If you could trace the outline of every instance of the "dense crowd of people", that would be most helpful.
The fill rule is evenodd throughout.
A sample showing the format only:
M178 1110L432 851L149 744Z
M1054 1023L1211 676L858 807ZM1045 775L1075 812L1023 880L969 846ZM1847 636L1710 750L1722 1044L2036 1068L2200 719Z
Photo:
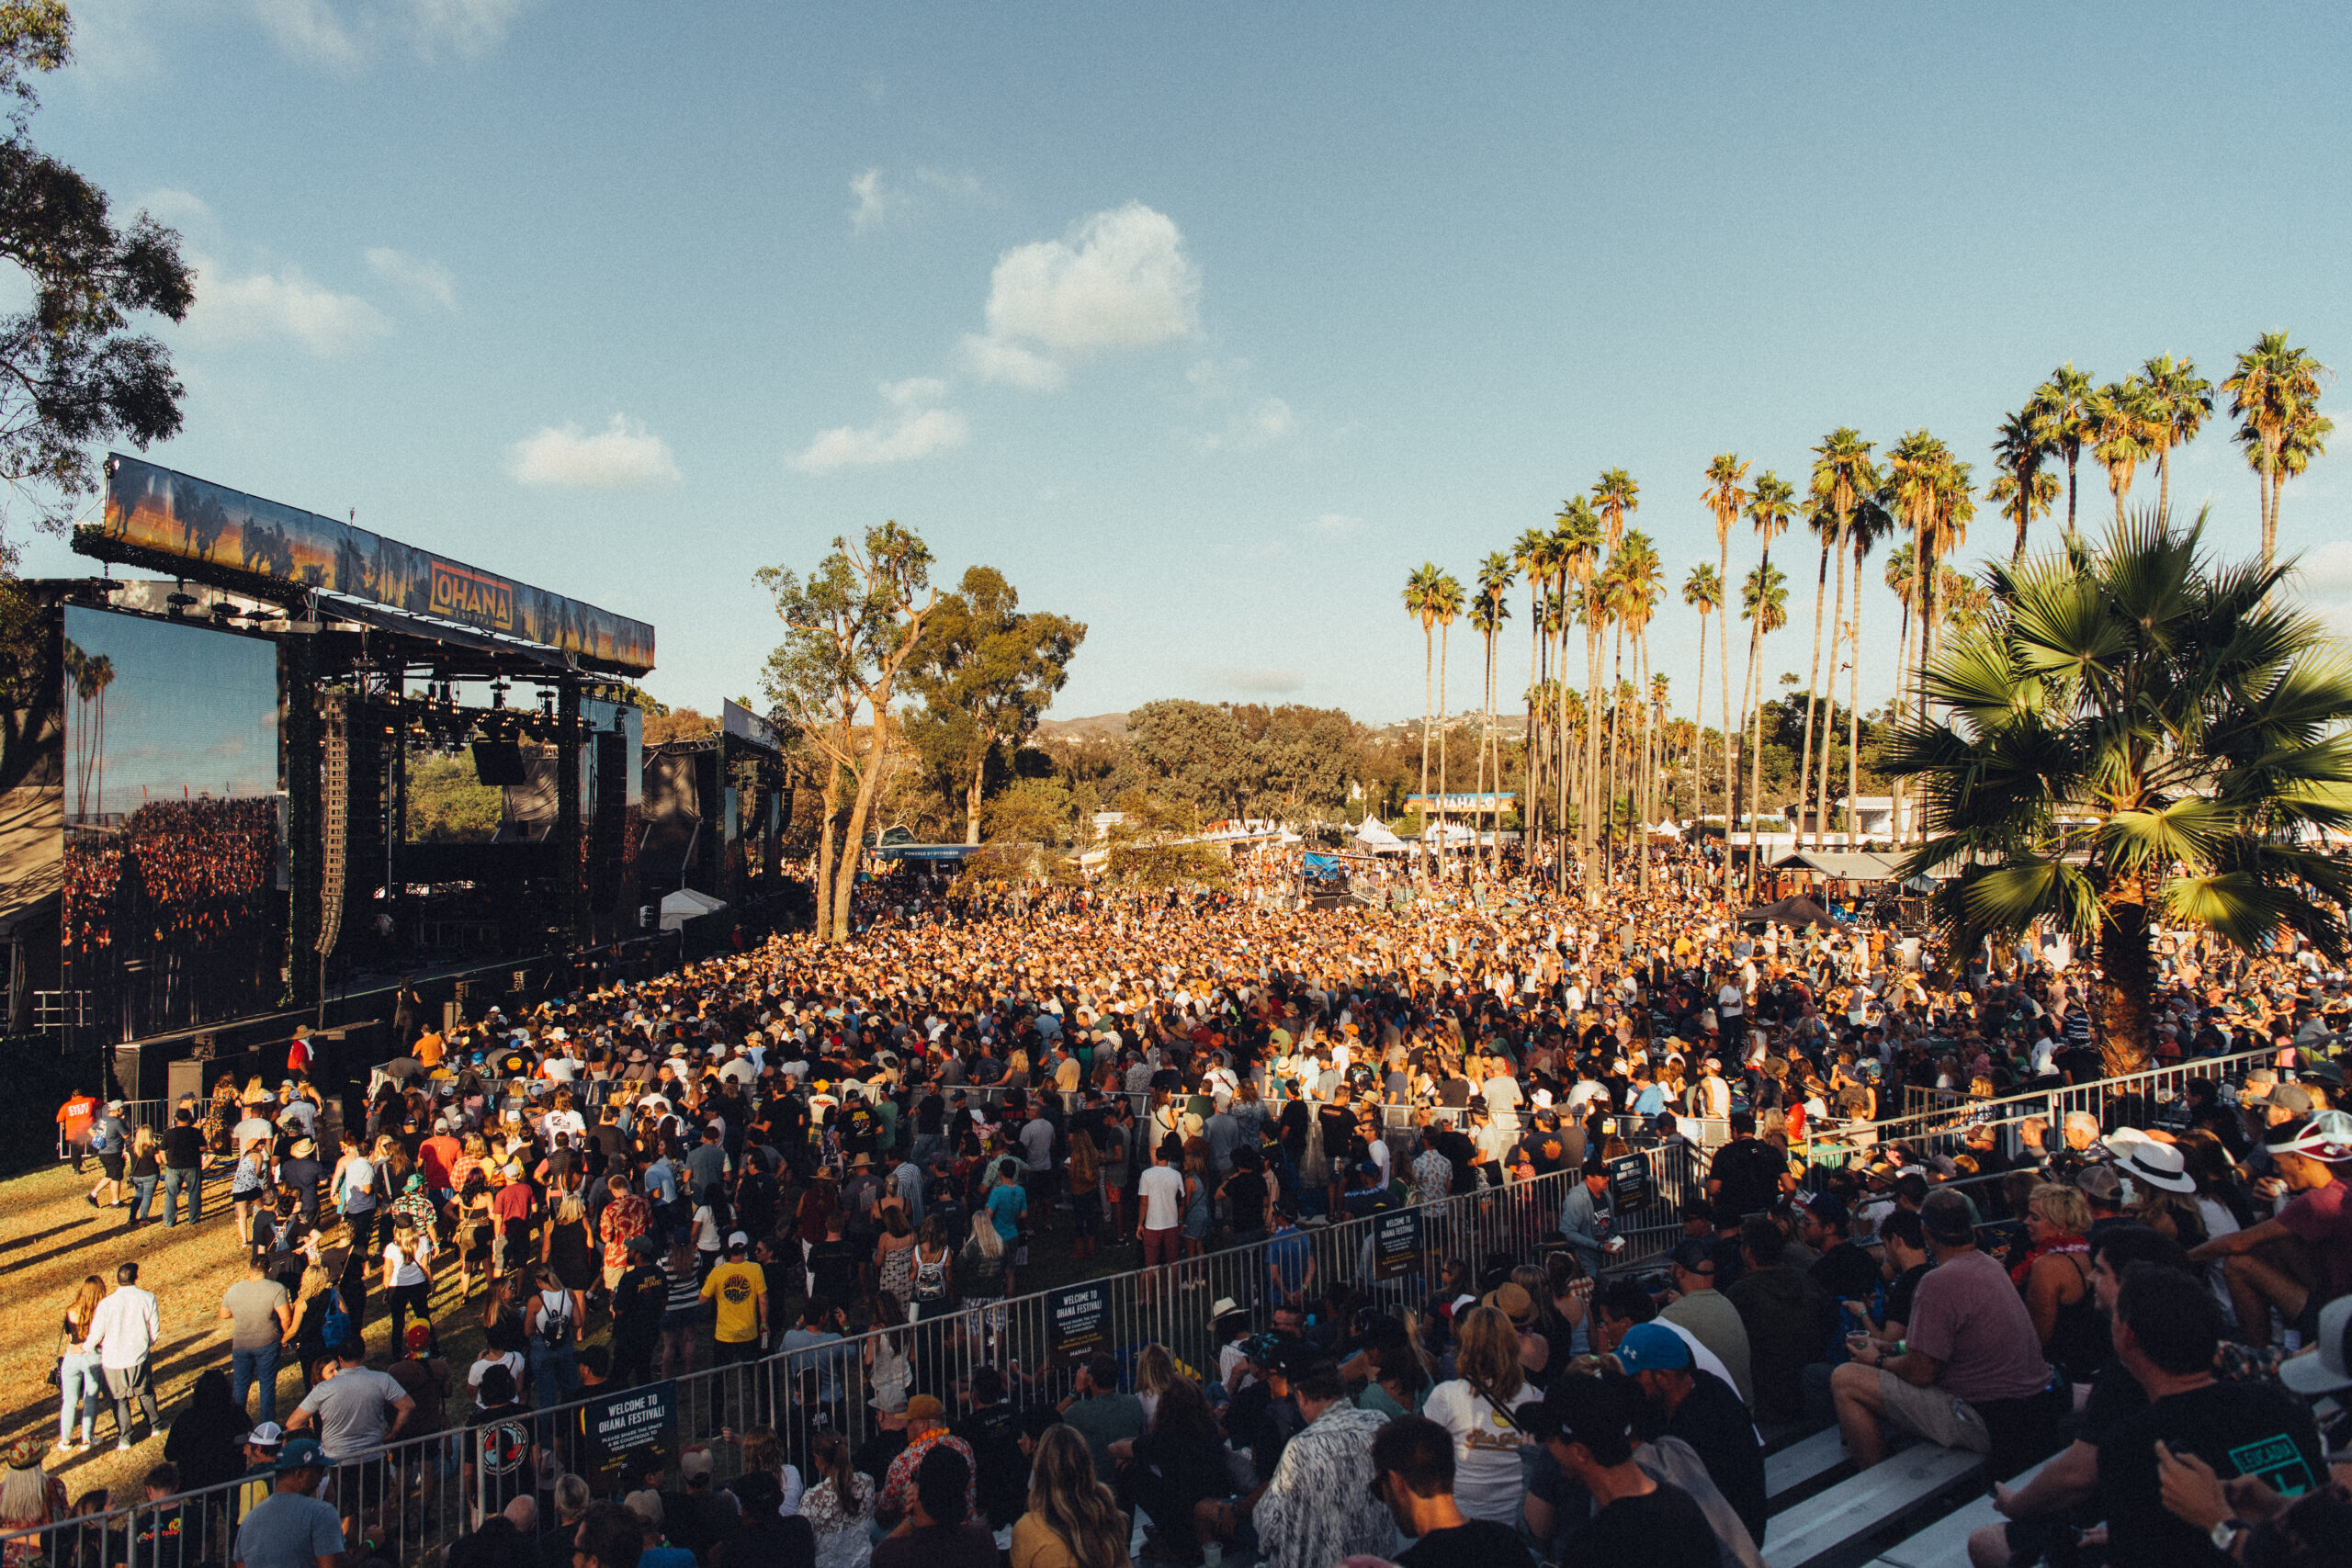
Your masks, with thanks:
M2183 934L2161 937L2153 1061L2229 1060L2159 1091L2124 1085L2073 1115L1966 1115L1966 1102L2098 1083L2107 1071L2081 965L2054 936L1936 962L1884 922L1748 926L1699 857L1662 861L1646 896L1433 878L1399 908L1317 908L1267 855L1218 888L974 887L883 876L861 891L852 942L785 935L750 951L444 1030L404 1007L397 1055L342 1112L338 1147L300 1071L178 1107L147 1158L173 1200L226 1174L250 1268L219 1306L232 1329L204 1459L149 1478L153 1496L251 1472L270 1494L236 1529L244 1568L317 1567L328 1518L356 1568L386 1507L435 1484L427 1464L365 1487L337 1480L388 1443L451 1432L489 1502L450 1568L585 1555L607 1568L1000 1562L1020 1568L1125 1568L1138 1519L1145 1556L1184 1564L1249 1551L1277 1564L1754 1564L1769 1526L1765 1441L1834 1425L1860 1467L1913 1442L1972 1451L2003 1482L2049 1460L1969 1544L1975 1562L2337 1562L2352 1508L2329 1465L2352 1303L2352 1116L2333 1107L2346 976L2305 946L2242 954ZM1201 1301L1218 1355L1197 1367L1156 1343L1015 1366L992 1314L1038 1262L1183 1272L1189 1258L1264 1244L1256 1299ZM536 1445L526 1418L592 1392L783 1356L790 1409L681 1457L676 1481L601 1499ZM1336 1220L1546 1178L1565 1191L1549 1243L1530 1256L1431 1258L1410 1311L1380 1310L1295 1239ZM94 1275L62 1314L60 1450L156 1417L141 1369L163 1326L130 1264L110 1291ZM74 1123L123 1201L147 1202L138 1143L111 1108L83 1104ZM67 1509L35 1453L9 1455L0 1526L49 1523ZM1628 1213L1619 1161L1669 1151L1694 1177ZM890 1329L947 1320L956 1356L909 1355ZM1905 1119L1910 1088L1941 1090L1955 1111Z

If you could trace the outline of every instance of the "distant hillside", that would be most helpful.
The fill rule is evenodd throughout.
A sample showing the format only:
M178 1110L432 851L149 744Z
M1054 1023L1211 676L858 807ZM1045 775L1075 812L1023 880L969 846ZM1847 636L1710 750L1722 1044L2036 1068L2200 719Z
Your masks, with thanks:
M1044 740L1085 741L1117 739L1125 737L1127 728L1127 716L1124 711L1090 716L1067 719L1046 718L1040 721L1036 732L1037 738Z

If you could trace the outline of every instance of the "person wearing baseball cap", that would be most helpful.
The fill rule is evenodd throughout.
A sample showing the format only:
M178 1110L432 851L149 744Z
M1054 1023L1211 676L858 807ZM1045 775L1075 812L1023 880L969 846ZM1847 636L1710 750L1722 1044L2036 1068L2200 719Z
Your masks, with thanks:
M2265 1136L2266 1148L2290 1197L2273 1217L2236 1232L2213 1237L2188 1252L2192 1264L2220 1258L2243 1341L2262 1348L2270 1344L2270 1308L2302 1328L2307 1342L2317 1335L2320 1305L2352 1293L2352 1190L2344 1179L2352 1174L2352 1113L2325 1110L2298 1123L2279 1123Z
M1670 1325L1654 1322L1634 1325L1623 1337L1613 1354L1640 1392L1650 1412L1649 1419L1637 1423L1643 1431L1684 1439L1697 1452L1716 1486L1748 1529L1751 1540L1761 1540L1769 1514L1764 1457L1753 1419L1734 1388L1714 1373L1697 1367L1689 1344Z
M330 1466L324 1451L313 1438L298 1437L283 1441L271 1462L273 1492L247 1512L238 1525L231 1555L240 1568L315 1568L320 1562L338 1559L346 1549L342 1522L335 1506L311 1495Z
M751 1238L740 1229L729 1235L725 1260L714 1267L702 1286L701 1299L718 1303L714 1337L715 1358L720 1365L756 1360L765 1347L768 1332L768 1295L765 1271L746 1259Z
M1559 1467L1581 1484L1598 1508L1575 1534L1576 1561L1639 1568L1710 1568L1723 1559L1717 1537L1700 1504L1680 1486L1657 1479L1634 1461L1640 1439L1634 1428L1644 1400L1631 1378L1607 1370L1598 1375L1577 1373L1556 1379L1540 1404L1530 1408L1524 1419L1528 1428Z

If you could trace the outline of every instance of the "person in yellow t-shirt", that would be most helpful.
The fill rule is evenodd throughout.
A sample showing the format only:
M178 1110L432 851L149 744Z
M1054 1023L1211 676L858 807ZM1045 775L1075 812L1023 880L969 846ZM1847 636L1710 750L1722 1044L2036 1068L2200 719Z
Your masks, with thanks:
M719 1365L757 1360L767 1332L768 1300L764 1270L746 1259L750 1241L747 1233L738 1229L728 1237L726 1260L716 1266L702 1285L701 1298L716 1302L715 1361Z
M439 1065L446 1053L446 1040L436 1028L428 1027L416 1042L413 1055L429 1072Z

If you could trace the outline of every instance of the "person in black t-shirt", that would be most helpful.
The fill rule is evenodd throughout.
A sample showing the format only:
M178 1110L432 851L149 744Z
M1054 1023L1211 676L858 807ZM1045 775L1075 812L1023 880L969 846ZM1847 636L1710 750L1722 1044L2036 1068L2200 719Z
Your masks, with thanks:
M1786 1185L1787 1156L1778 1149L1757 1139L1753 1113L1736 1110L1729 1118L1730 1140L1716 1152L1709 1171L1707 1185L1709 1199L1745 1214L1761 1213L1774 1206Z
M1850 1213L1846 1201L1834 1193L1825 1192L1815 1195L1803 1212L1803 1240L1821 1254L1807 1270L1833 1298L1840 1301L1870 1298L1877 1285L1880 1266L1871 1254L1850 1239Z
M1696 1501L1673 1484L1654 1479L1634 1462L1634 1422L1641 1398L1630 1380L1612 1372L1600 1376L1575 1375L1555 1380L1542 1404L1524 1416L1555 1462L1582 1483L1596 1507L1589 1520L1568 1539L1558 1558L1562 1568L1716 1568L1722 1559L1716 1536Z
M2200 1458L2222 1480L2255 1475L2278 1493L2293 1498L2328 1486L2330 1474L2309 1408L2276 1384L2216 1382L2211 1367L2221 1340L2221 1309L2201 1281L2174 1270L2142 1265L2126 1274L2113 1314L2112 1334L2116 1357L2151 1397L2148 1409L2114 1425L2098 1449L2098 1488L2109 1525L2108 1561L2117 1568L2227 1568L2233 1560L2219 1542L2167 1511L2162 1502L2159 1452Z
M1390 1422L1374 1434L1372 1449L1373 1489L1387 1507L1401 1534L1415 1540L1415 1545L1396 1559L1399 1568L1532 1568L1532 1557L1515 1530L1490 1521L1466 1519L1454 1501L1455 1457L1452 1437L1443 1427L1426 1417L1409 1415Z
M1752 1541L1763 1540L1769 1512L1764 1457L1752 1418L1735 1389L1714 1374L1697 1368L1688 1345L1671 1327L1651 1322L1629 1328L1614 1352L1644 1396L1644 1407L1635 1413L1635 1428L1644 1438L1676 1437L1691 1445L1715 1485L1747 1529Z

